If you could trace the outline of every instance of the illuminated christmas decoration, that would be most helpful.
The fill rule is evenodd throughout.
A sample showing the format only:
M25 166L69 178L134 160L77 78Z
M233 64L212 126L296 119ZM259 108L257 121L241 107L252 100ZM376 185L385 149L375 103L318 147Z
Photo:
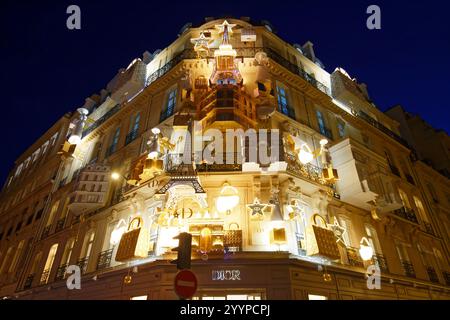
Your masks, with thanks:
M110 242L113 246L114 245L118 244L122 236L125 232L127 227L125 222L122 218L118 223L114 229L111 234Z
M201 32L199 37L197 38L192 38L190 42L194 44L194 51L195 51L199 54L199 58L200 57L204 54L208 55L209 51L209 46L211 42L211 38L206 36L205 33L206 32Z
M253 204L248 204L247 207L248 208L251 210L251 215L254 216L262 216L264 215L264 211L267 207L267 204L261 204L259 199L257 198L255 198Z
M79 118L77 119L71 124L73 127L71 135L68 140L69 144L75 145L80 144L83 133L83 129L87 119L87 116L89 112L84 108L79 108L77 110L79 114Z
M337 239L336 242L346 246L345 241L343 237L346 232L347 232L346 228L345 228L341 226L340 225L337 218L335 216L334 221L334 223L332 224L327 224L328 228L333 231L336 238Z
M238 192L236 188L231 186L228 182L225 182L221 190L220 195L217 199L216 202L216 207L219 212L226 212L228 216L230 213L231 215L231 210L233 210L239 203L239 196Z
M373 255L373 249L370 244L366 237L364 237L361 239L359 252L361 257L364 261L368 261L372 259Z

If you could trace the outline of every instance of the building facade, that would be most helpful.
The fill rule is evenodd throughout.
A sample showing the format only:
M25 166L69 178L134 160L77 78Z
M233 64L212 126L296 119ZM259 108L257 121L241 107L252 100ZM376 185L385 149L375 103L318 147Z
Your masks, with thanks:
M175 299L173 280L177 270L171 262L177 242L173 238L181 232L192 233L192 269L198 277L199 286L195 299L450 299L448 203L436 207L422 181L436 182L436 173L444 191L449 188L449 181L422 164L413 161L408 143L400 137L399 123L380 111L371 100L365 87L340 68L329 74L318 59L310 42L302 46L285 42L274 33L269 23L230 19L207 19L202 26L187 25L169 47L133 60L100 93L87 98L82 108L65 115L18 159L5 184L0 199L0 296L22 299ZM71 266L78 266L81 273L81 289L69 290L65 283L73 271ZM380 274L380 286L374 288L368 285L368 269Z

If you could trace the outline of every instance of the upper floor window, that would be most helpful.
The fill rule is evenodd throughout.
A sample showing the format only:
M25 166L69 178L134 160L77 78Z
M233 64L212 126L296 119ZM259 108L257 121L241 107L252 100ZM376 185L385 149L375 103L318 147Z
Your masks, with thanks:
M50 249L47 258L42 275L41 276L40 282L41 284L45 284L48 283L50 273L55 259L58 246L58 244L54 244Z
M173 115L175 109L177 96L177 90L178 89L174 88L170 90L167 97L167 101L166 106L161 115L161 119L160 120L162 121Z
M345 122L344 122L340 120L338 120L337 123L338 133L340 138L343 138L345 135Z
M375 253L377 253L381 254L382 252L378 237L377 233L374 227L368 224L366 224L365 227L365 229L367 237L368 240Z
M140 118L140 113L138 113L134 116L134 122L132 117L132 119L129 132L137 132L139 128Z
M118 142L119 141L120 133L120 127L116 128L116 129L112 139L111 144L108 151L108 155L109 155L116 151Z
M316 115L318 123L320 133L325 136L331 139L332 137L331 132L326 126L325 119L323 114L320 110L316 110Z
M280 85L278 85L277 88L277 95L279 111L284 114L290 116L290 115L286 89L284 86Z
M413 197L415 205L418 211L420 216L423 220L425 223L429 223L427 215L423 206L422 201L417 197L415 196Z
M404 207L409 209L411 208L407 194L403 191L404 190L399 189L399 193L402 203Z

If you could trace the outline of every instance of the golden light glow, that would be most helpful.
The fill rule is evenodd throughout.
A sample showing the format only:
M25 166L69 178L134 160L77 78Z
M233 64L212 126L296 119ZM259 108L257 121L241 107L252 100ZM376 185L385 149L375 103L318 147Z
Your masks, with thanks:
M116 172L112 172L111 177L113 180L118 180L120 178L120 174Z
M236 188L231 186L228 182L225 182L222 189L219 197L217 198L216 203L216 207L219 212L225 212L230 215L232 209L234 209L239 203L239 197L238 192Z
M367 239L368 238L363 237L360 243L360 248L359 252L361 257L364 261L368 261L372 259L373 255L373 249Z

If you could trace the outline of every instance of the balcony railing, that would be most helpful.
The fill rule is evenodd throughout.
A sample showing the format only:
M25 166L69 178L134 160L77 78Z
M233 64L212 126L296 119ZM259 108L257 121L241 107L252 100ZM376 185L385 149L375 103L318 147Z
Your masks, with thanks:
M68 266L67 264L62 264L64 265L59 266L56 273L55 280L58 281L63 280L65 277L66 270Z
M77 261L77 264L80 268L82 274L84 274L86 273L89 259L89 257L86 257Z
M379 254L375 254L372 259L374 264L378 266L382 272L388 273L389 271L386 259L383 255Z
M125 145L127 145L133 141L138 137L138 129L132 131L126 136Z
M100 118L96 121L93 124L83 131L83 137L87 136L87 135L98 127L111 117L120 110L120 104L117 104L116 106L112 108L107 112Z
M66 221L66 217L63 218L58 220L56 224L55 232L58 232L64 229L64 226Z
M430 234L433 235L434 235L434 231L432 226L433 225L427 222L424 222L425 231Z
M439 283L439 279L437 274L434 268L435 267L428 266L427 268L426 266L427 273L430 281L434 283Z
M97 266L97 270L105 269L106 268L110 267L112 259L112 256L114 248L111 248L111 249L100 252L98 258Z
M347 247L347 253L348 263L352 266L360 267L364 267L364 264L362 260L359 255L358 249L349 247Z
M32 274L28 275L24 283L23 289L27 289L31 288L35 275L36 274Z
M48 281L50 273L50 270L44 270L41 276L40 283L40 285L46 284Z
M414 212L410 209L408 209L404 207L401 208L394 211L394 214L402 218L417 224L418 222L417 218Z
M401 261L401 264L404 272L406 276L413 278L416 278L415 269L414 271L414 266L408 261Z
M41 235L41 239L46 239L44 238L48 237L50 231L51 225L47 226L43 229L43 231Z
M362 111L360 111L352 110L352 114L355 116L360 118L367 122L374 127L378 129L395 140L408 148L409 148L409 146L407 142L397 134L392 131L388 128L370 116L366 113Z
M443 271L442 273L445 280L447 286L450 286L450 272L446 271Z

